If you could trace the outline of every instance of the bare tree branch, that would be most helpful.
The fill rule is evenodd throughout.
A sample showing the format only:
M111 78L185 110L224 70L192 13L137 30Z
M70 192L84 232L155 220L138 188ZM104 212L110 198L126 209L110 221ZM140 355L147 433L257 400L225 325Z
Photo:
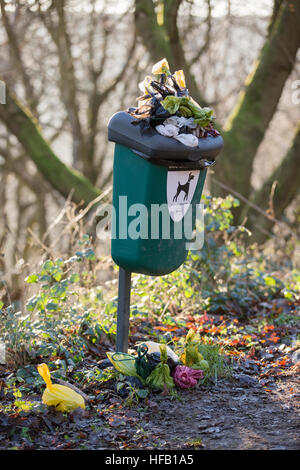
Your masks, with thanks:
M265 207L269 200L273 189L273 194L272 203L274 212L277 219L281 218L285 210L299 193L300 183L300 174L299 170L300 162L300 124L299 124L292 143L288 151L280 164L274 171L263 185L261 189L255 192L252 201L255 206ZM264 220L249 210L246 214L248 218L250 229L255 227L258 224L266 230L270 231L274 223L274 219L271 215L268 220ZM266 238L260 234L256 234L256 241L263 242ZM274 182L276 182L276 186L274 190Z
M16 67L22 79L23 84L25 89L27 103L30 107L33 112L35 112L37 103L34 90L29 76L24 65L18 41L13 28L9 20L5 7L6 4L4 0L0 0L0 6L3 24L7 35L9 48L11 52L12 57Z
M195 63L199 61L200 57L206 52L209 46L211 38L212 18L212 9L211 0L207 0L207 7L208 11L207 12L207 16L205 20L206 26L206 33L204 42L202 46L199 50L189 62L189 68L191 68Z

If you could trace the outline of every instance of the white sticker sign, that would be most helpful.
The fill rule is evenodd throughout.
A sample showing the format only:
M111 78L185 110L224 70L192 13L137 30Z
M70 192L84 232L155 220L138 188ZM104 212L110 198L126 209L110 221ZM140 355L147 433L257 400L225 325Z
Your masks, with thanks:
M169 171L167 178L167 196L168 206L169 212L171 217L174 222L178 222L184 217L188 210L195 192L200 174L200 170L195 170L191 171Z

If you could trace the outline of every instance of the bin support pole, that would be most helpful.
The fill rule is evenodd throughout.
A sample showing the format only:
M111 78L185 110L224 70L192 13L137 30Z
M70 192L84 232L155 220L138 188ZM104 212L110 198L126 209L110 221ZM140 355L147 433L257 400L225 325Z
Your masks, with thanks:
M131 281L131 272L127 271L120 267L119 272L118 303L117 324L116 351L119 352L123 352L127 353L128 349L129 324L130 310L130 303Z

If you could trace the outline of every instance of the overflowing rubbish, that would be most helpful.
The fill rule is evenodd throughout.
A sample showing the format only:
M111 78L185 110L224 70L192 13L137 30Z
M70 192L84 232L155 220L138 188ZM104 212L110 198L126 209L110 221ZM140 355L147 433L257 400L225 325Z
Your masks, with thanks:
M193 329L190 329L177 355L169 346L151 341L135 344L136 352L131 354L107 352L107 356L116 370L128 378L133 377L138 379L143 386L153 390L166 392L171 390L175 387L182 388L192 388L198 385L204 379L209 372L210 367L208 361L203 356L200 351L202 345L200 337Z
M38 371L44 380L46 384L46 388L42 396L42 400L45 405L51 406L55 406L58 411L65 412L69 412L74 410L79 407L85 409L85 402L83 398L80 394L76 392L72 389L66 386L58 384L52 384L49 368L46 364L40 364L38 367Z
M202 107L197 103L193 99L189 94L186 84L184 73L181 69L172 74L169 69L169 64L165 58L153 66L152 71L153 76L146 76L143 82L138 85L143 95L137 98L138 106L129 108L127 111L134 119L132 125L139 125L142 133L149 132L157 132L165 137L174 138L186 146L191 147L197 147L200 139L210 136L215 137L220 135L213 125L213 110L208 107Z

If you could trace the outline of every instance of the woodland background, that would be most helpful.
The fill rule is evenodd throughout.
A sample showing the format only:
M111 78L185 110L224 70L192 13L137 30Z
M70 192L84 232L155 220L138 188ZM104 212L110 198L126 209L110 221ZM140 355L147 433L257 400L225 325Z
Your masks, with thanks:
M232 193L240 199L241 205L235 212L235 220L246 225L252 232L251 241L263 243L274 236L287 237L296 232L299 219L299 63L299 0L262 2L198 0L142 0L117 2L68 0L14 1L0 0L1 16L0 42L1 53L0 76L7 86L7 104L0 107L0 245L2 249L0 263L2 274L9 285L18 281L18 270L35 256L32 240L36 236L46 245L65 251L68 245L68 235L60 237L61 225L50 228L66 201L85 206L111 187L113 147L107 140L107 122L112 113L135 104L138 84L157 60L167 56L171 69L184 69L191 94L201 105L208 104L213 108L225 142L225 148L205 190L217 196Z
M299 331L300 109L300 0L0 0L0 80L6 84L6 104L0 104L0 449L299 449L299 403L300 342ZM190 93L199 104L213 107L217 126L225 140L224 150L208 176L203 197L205 208L205 243L202 251L190 253L185 263L174 273L159 278L133 274L129 347L146 340L166 343L180 355L189 329L199 332L204 359L210 364L203 380L196 388L160 394L135 386L113 369L101 368L107 352L115 350L117 300L117 269L110 257L110 245L96 238L97 204L111 201L113 146L107 139L107 123L112 114L135 104L139 83L151 70L153 64L166 56L172 71L184 69ZM64 414L40 402L45 385L37 370L39 363L47 363L54 381L76 387L84 396L87 409Z

